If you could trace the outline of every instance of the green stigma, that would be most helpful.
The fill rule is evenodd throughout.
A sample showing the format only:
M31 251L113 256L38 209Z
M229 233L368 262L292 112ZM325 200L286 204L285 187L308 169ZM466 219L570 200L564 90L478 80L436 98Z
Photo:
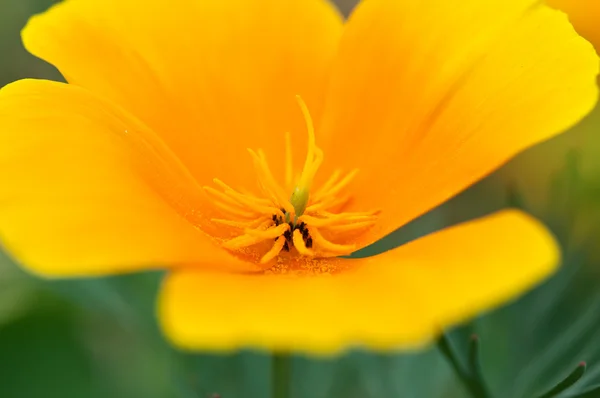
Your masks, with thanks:
M309 193L308 189L296 186L290 198L290 202L294 208L295 213L297 217L301 216L304 212L306 208L309 198Z

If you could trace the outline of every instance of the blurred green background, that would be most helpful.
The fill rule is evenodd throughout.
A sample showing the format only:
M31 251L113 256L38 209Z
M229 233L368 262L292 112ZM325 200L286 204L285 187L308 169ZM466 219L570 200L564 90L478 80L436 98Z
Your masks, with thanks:
M524 153L496 173L446 204L384 239L375 250L396 245L431 231L508 206L520 207L540 218L552 228L564 246L564 265L559 274L522 298L449 332L451 345L461 360L466 361L469 336L476 332L480 337L484 379L497 398L533 398L559 382L582 360L589 364L588 371L577 385L562 396L600 397L600 392L589 392L600 384L600 182L600 108L572 131ZM160 335L154 315L154 300L161 276L158 272L89 280L45 281L27 275L4 257L0 257L0 398L73 398L77 397L172 398L270 398L271 359L268 355L249 351L225 356L184 354L171 348ZM294 358L292 366L292 398L342 397L347 398L441 398L468 397L445 359L434 347L423 352L385 355L354 351L335 359ZM29 16L47 8L53 0L0 0L0 86L20 78L30 77L61 78L54 68L27 54L21 46L19 32ZM339 1L340 6L347 14L354 1Z

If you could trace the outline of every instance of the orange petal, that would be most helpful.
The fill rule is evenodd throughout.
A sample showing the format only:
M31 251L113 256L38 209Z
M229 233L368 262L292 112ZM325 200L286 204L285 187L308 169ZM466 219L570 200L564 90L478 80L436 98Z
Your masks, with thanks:
M193 226L195 193L193 182L151 131L120 109L79 87L47 81L23 80L0 89L0 221L0 236L3 247L18 260L33 271L48 275L83 275L122 272L164 265L179 265L201 263L247 270L250 266L235 259L214 245L206 236Z
M333 79L321 131L329 134L327 143L322 143L328 168L360 169L353 186L358 193L349 211L381 209L381 221L363 243L368 243L390 232L448 199L497 168L517 153L564 130L578 121L593 108L597 98L596 76L599 62L592 46L577 35L563 14L549 8L536 0L438 0L416 1L370 0L362 3L351 17L341 42L339 56L333 68Z
M341 16L326 0L184 0L162 1L128 0L66 0L46 13L33 18L22 33L27 50L58 67L68 81L87 88L112 100L140 119L158 133L204 186L217 177L237 188L255 183L256 177L246 148L263 148L279 177L284 175L285 131L291 131L297 161L302 162L306 148L306 127L295 97L300 94L310 107L312 116L318 120L322 110L323 86L343 28Z
M356 268L334 275L323 275L312 277L296 277L278 274L258 276L191 272L174 272L164 281L159 313L165 334L181 347L189 349L229 350L245 347L255 347L278 350L298 350L316 353L330 353L352 346L362 346L374 349L410 348L428 342L445 327L460 322L519 294L544 278L556 268L559 254L554 240L538 222L517 211L507 211L447 229L371 258L331 261Z
M597 50L600 51L600 2L597 0L547 0L548 4L561 10L567 13L574 26L581 35L592 42Z

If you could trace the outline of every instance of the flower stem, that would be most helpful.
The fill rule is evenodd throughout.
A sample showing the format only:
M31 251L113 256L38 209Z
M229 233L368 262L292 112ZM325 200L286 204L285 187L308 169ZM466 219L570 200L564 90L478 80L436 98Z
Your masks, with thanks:
M477 337L473 338L472 337L470 351L470 366L474 368L469 372L465 371L459 362L454 352L446 335L442 334L437 343L438 348L448 361L452 367L455 373L464 386L470 393L473 398L491 398L491 397L481 377L481 373L478 356L479 354L478 349L479 341Z
M272 371L271 375L272 389L272 394L271 398L290 398L291 376L291 357L285 353L277 353L272 355Z

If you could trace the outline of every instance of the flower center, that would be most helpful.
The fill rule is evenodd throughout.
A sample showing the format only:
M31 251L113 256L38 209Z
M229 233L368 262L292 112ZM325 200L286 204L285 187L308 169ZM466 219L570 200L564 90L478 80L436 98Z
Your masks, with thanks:
M263 151L247 149L253 160L262 196L257 196L250 193L237 191L218 179L212 180L221 190L210 187L203 187L213 200L213 203L227 218L213 218L213 222L235 228L237 236L223 242L224 247L233 251L243 251L250 247L270 241L274 243L261 254L260 263L265 265L277 257L283 252L295 252L300 255L310 257L335 257L349 254L357 249L351 241L375 224L378 211L362 212L343 212L351 197L346 191L349 184L358 172L356 169L345 174L337 169L322 186L313 191L313 183L317 172L323 160L323 151L316 146L314 125L307 106L298 95L297 100L304 117L308 132L308 145L307 154L301 174L295 180L292 159L292 147L290 134L286 133L285 187L291 188L291 196L279 185L271 172Z

